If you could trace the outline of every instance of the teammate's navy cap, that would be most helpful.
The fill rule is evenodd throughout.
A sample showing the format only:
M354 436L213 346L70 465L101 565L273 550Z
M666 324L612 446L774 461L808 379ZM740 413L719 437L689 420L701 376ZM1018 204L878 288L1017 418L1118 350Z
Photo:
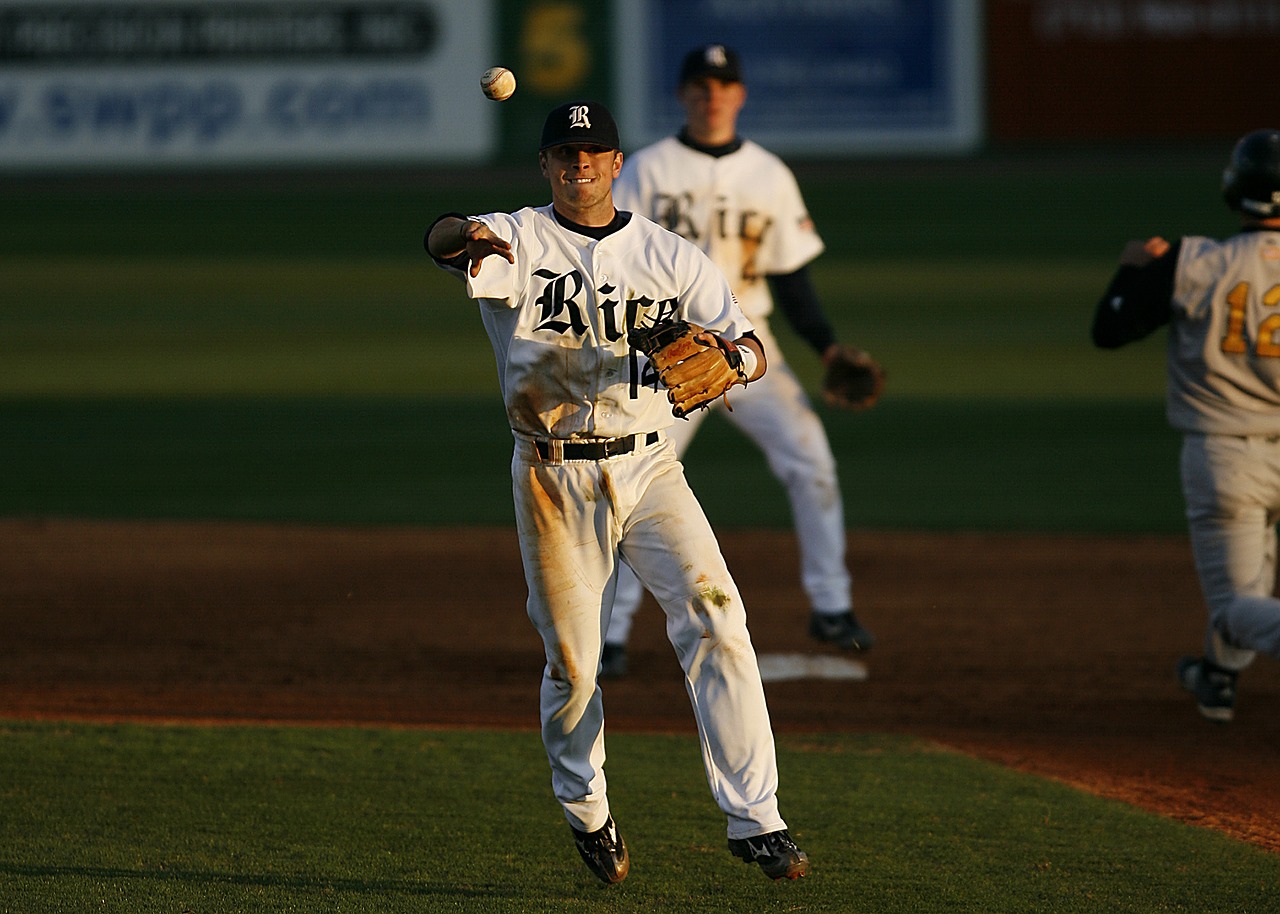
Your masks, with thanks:
M714 78L729 82L743 82L740 58L735 50L722 44L709 44L694 49L688 53L684 59L680 73L680 85L702 78Z
M563 144L596 145L616 150L621 148L616 124L613 117L605 105L597 102L583 100L566 103L552 110L548 115L544 124L539 151Z

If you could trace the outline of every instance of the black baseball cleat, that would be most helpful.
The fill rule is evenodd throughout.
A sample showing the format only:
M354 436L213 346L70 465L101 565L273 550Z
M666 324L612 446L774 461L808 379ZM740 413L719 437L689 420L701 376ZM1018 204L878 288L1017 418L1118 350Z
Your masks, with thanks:
M605 642L602 647L600 677L604 679L619 679L625 677L628 671L628 659L626 646L622 644L616 644Z
M847 650L864 652L870 650L876 641L875 637L860 623L851 611L835 614L815 612L811 612L809 632L811 637L821 642L830 643Z
M1228 723L1233 719L1238 673L1214 664L1206 658L1184 657L1177 663L1177 675L1180 685L1195 698L1199 712L1207 719L1219 723Z
M629 855L624 841L611 816L601 828L592 832L583 832L571 827L575 838L576 847L589 869L606 884L616 884L624 880L629 873Z
M729 839L728 846L731 852L748 864L757 863L766 876L776 881L784 878L793 880L809 875L809 861L807 855L797 847L786 829L745 839Z

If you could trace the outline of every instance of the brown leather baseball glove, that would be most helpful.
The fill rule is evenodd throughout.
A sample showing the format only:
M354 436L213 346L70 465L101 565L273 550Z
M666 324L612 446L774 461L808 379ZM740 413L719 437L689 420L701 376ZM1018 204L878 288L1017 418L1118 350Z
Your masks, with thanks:
M631 330L628 336L629 344L646 355L666 389L676 418L683 418L696 409L705 408L724 395L734 385L746 383L741 354L733 343L697 325L681 320L671 320Z
M878 362L863 350L844 344L837 344L825 358L826 368L822 384L822 396L827 405L854 411L861 411L869 408L875 404L883 390L886 374Z

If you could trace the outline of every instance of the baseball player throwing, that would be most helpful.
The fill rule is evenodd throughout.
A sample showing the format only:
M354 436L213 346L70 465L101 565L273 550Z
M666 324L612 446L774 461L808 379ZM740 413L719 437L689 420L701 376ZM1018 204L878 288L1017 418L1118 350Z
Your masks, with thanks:
M727 817L729 850L775 879L805 876L809 859L793 842L778 811L774 740L742 600L665 430L680 407L675 389L665 390L652 361L629 343L629 333L674 317L697 325L701 360L730 366L728 383L755 382L766 370L765 354L721 274L699 249L641 216L615 210L611 189L623 161L615 121L603 105L584 100L559 106L546 117L538 157L553 198L548 206L474 216L447 214L436 220L427 233L426 248L438 264L464 280L467 296L476 301L494 350L507 417L515 439L512 474L517 529L528 589L527 613L544 642L546 660L539 697L542 731L555 795L564 809L580 854L592 872L606 883L622 882L629 870L629 851L611 815L606 789L602 693L597 678L619 560L625 560L660 601L692 702L711 794Z
M834 457L823 426L772 337L767 323L775 298L798 333L820 354L831 371L859 372L873 383L854 403L840 396L841 404L863 409L875 401L882 378L878 365L866 354L839 344L818 300L805 266L824 250L791 171L777 156L737 134L736 123L747 96L738 56L732 48L714 44L692 50L683 61L677 93L687 118L683 131L632 154L624 167L615 191L619 207L646 215L701 247L728 277L738 301L770 355L769 376L731 399L732 410L721 413L763 450L771 470L784 484L792 509L801 560L801 583L811 605L810 635L849 650L867 651L876 640L852 612L851 579L845 562L846 543L842 498ZM624 675L627 665L625 648L633 617L644 595L640 584L625 567L621 570L613 616L606 638L605 675ZM703 410L670 431L678 454L684 455L707 413Z
M1225 201L1241 218L1241 231L1224 240L1189 235L1170 243L1159 237L1127 243L1120 264L1095 311L1092 334L1095 345L1111 349L1144 337L1162 325L1169 324L1167 417L1183 434L1181 473L1192 551L1209 615L1202 657L1185 657L1177 665L1178 682L1193 695L1202 716L1221 723L1234 717L1238 674L1261 652L1280 658L1280 600L1275 599L1277 535L1275 525L1280 515L1280 130L1260 130L1246 135L1235 145L1221 182Z

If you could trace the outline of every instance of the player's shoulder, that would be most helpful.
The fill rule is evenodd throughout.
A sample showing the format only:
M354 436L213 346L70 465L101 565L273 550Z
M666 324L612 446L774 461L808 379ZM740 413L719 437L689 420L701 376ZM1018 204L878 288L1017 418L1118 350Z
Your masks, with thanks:
M1184 264L1200 260L1215 259L1228 256L1233 252L1252 245L1256 239L1251 238L1249 233L1242 233L1222 238L1198 235L1189 235L1179 238L1179 257Z
M638 212L631 212L629 222L620 234L621 237L630 241L634 247L643 247L658 259L675 260L689 258L697 259L707 257L699 246L678 234Z
M475 214L470 217L494 226L506 225L513 226L525 226L530 224L535 220L535 207L525 207L514 211L499 211L481 214Z
M751 167L766 169L791 175L792 171L790 167L780 155L768 149L749 138L744 138L739 149L734 155L738 157L743 161L749 163Z
M527 206L506 215L516 224L523 226L540 225L548 221L555 222L552 213L553 207L551 203L541 206Z
M1235 261L1256 261L1267 264L1269 268L1280 267L1280 230L1245 230L1221 239L1203 236L1185 236L1180 239L1180 262L1185 267L1197 263L1213 263Z
M643 243L658 244L669 247L676 247L679 243L690 244L685 239L654 221L640 212L630 211L630 218L623 230L624 236Z
M673 136L667 136L624 155L624 170L629 165L635 167L646 166L680 157L688 149Z
M545 234L556 229L557 224L552 214L552 204L541 206L528 206L509 212L498 212L489 214L480 218L489 223L499 235L510 238L515 236L526 237Z

